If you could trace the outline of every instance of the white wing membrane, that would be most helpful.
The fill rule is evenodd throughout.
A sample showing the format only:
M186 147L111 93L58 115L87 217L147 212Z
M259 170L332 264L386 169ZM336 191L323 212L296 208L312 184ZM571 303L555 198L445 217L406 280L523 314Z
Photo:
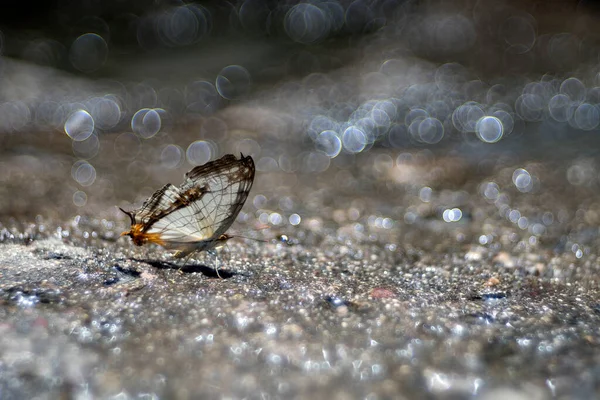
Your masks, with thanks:
M166 242L175 242L184 243L195 242L210 239L213 235L212 224L204 217L202 201L199 200L184 208L179 209L171 213L153 224L147 233L160 233L162 240Z

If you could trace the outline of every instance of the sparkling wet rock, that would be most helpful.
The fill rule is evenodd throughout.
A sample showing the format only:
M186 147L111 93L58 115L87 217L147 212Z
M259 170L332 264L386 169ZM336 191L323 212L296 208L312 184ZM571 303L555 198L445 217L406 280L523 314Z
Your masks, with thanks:
M235 6L213 2L204 6L169 4L122 16L108 24L100 18L81 21L95 40L110 33L108 60L104 60L105 47L70 46L26 34L24 59L59 66L61 53L74 55L68 65L81 71L99 70L82 78L16 61L14 35L3 30L0 119L0 391L6 398L345 398L533 399L598 397L600 203L597 158L600 93L596 74L597 44L588 38L591 16L579 11L575 25L563 9L550 22L530 9L488 1L441 5L440 13L420 8L418 2L312 2L296 6L253 0ZM257 181L231 233L239 235L221 251L218 275L214 260L201 253L179 263L158 247L136 248L119 236L127 223L116 207L142 202L162 184L179 181L189 167L224 154L241 152L256 157ZM119 27L132 34L136 58L123 53ZM81 64L84 49L95 50L91 65ZM580 33L552 31L558 22Z

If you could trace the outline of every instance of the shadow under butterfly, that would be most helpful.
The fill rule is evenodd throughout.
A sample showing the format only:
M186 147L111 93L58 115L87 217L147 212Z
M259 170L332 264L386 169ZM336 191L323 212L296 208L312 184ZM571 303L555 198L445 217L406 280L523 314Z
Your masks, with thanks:
M120 236L130 236L134 245L141 246L147 243L154 243L174 252L173 257L182 259L187 258L196 252L206 251L217 259L214 250L220 248L233 236L226 234L242 208L252 187L255 174L255 167L252 157L241 154L240 158L228 154L219 159L194 168L185 174L185 181L178 187L169 183L153 194L139 209L131 211L120 209L131 218L131 227L129 231L123 232ZM214 271L220 277L217 264Z
M164 270L171 269L179 271L184 274L191 273L199 273L209 278L214 278L218 277L222 279L228 279L237 276L247 276L246 274L235 271L229 271L225 270L218 271L218 270L202 264L185 264L181 265L167 261L133 258L134 261L142 262L148 264L157 269L162 269Z

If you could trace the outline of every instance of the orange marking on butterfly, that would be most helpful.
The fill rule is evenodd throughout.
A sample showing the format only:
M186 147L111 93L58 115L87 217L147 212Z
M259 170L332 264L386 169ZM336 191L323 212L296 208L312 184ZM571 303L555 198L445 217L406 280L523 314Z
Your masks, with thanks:
M134 245L141 246L148 242L157 244L161 246L165 245L164 241L161 238L161 233L152 233L144 232L144 225L140 224L135 224L131 226L130 231L123 232L120 236L130 236Z

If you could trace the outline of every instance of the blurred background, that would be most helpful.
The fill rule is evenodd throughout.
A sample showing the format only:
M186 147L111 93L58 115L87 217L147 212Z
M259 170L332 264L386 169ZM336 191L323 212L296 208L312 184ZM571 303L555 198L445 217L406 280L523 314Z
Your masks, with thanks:
M465 0L461 1L374 0L284 1L258 0L220 1L83 1L6 2L0 17L0 214L2 238L27 238L50 233L65 237L81 220L93 225L78 232L84 239L101 231L104 239L113 239L127 219L114 206L134 207L167 182L179 184L185 171L227 153L251 154L257 165L256 185L239 220L253 227L268 225L285 232L298 224L313 232L332 226L339 235L377 237L377 232L387 232L400 241L434 247L444 242L527 249L542 244L583 258L597 238L600 206L597 202L600 96L598 8L594 2ZM450 234L431 237L431 232Z

